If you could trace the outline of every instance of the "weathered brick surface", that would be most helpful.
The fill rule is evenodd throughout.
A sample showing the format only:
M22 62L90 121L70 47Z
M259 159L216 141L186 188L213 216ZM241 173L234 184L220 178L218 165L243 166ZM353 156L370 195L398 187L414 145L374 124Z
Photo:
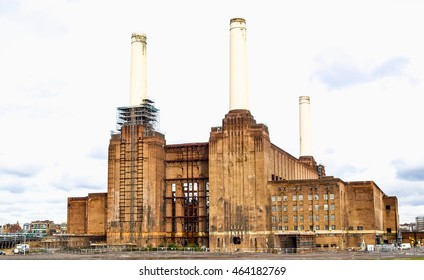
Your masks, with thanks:
M340 249L355 248L362 243L369 244L376 244L377 235L381 237L381 242L392 242L397 238L387 234L387 226L391 225L395 234L398 227L397 201L396 197L387 197L373 181L353 182L345 182L337 178L328 177L314 180L292 180L276 182L269 182L268 187L271 198L271 207L272 211L271 218L271 230L278 235L283 235L306 232L313 232L316 236L315 242L317 247L330 249L334 247ZM390 211L386 211L386 205L390 205Z
M87 199L87 218L86 216L87 224L87 233L94 235L106 235L106 223L107 201L107 193L89 193Z
M87 205L87 197L70 197L68 199L67 222L67 227L68 233L77 234L85 234L87 231L87 221L86 217Z
M85 198L68 198L68 233L107 234L107 242L111 244L133 244L139 246L194 243L215 250L249 250L279 247L284 239L281 234L293 234L301 240L309 240L306 234L304 239L302 233L314 234L314 243L323 248L336 247L340 249L355 247L364 241L368 244L375 244L376 236L380 236L382 241L390 241L397 237L387 233L387 228L396 233L399 223L396 197L387 197L373 181L355 182L345 182L337 178L325 177L325 169L319 172L313 157L305 157L298 159L271 143L267 127L256 122L248 110L233 110L226 115L221 126L211 129L209 142L166 145L164 135L153 131L146 132L142 126L136 126L132 132L129 126L122 127L121 134L111 135L109 147L107 194L90 194ZM286 202L281 197L288 197Z

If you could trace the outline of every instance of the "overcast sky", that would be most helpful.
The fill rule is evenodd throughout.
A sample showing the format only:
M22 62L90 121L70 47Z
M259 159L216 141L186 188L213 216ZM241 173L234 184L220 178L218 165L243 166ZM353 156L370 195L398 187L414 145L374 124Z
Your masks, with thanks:
M110 131L115 129L116 107L129 105L130 36L132 32L143 32L147 34L148 93L160 110L160 131L165 134L168 143L208 142L211 127L218 126L229 109L229 20L234 17L244 17L247 23L250 110L257 122L267 124L272 142L295 157L299 157L298 97L309 94L311 102L313 150L315 159L326 167L327 174L349 181L373 180L387 195L398 196L401 223L413 222L416 216L424 215L424 135L421 122L424 118L424 41L422 37L424 22L422 1L269 1L173 1L15 0L0 0L0 224L48 219L58 223L66 221L67 198L107 191L107 153Z

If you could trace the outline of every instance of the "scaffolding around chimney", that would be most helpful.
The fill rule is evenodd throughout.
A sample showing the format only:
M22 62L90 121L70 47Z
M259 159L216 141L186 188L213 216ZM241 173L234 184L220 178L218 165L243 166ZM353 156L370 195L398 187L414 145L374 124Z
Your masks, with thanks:
M122 126L131 125L143 125L146 129L146 131L153 131L158 129L159 121L159 110L154 105L154 101L147 99L143 99L141 104L136 106L117 107L116 126L117 131L121 131Z

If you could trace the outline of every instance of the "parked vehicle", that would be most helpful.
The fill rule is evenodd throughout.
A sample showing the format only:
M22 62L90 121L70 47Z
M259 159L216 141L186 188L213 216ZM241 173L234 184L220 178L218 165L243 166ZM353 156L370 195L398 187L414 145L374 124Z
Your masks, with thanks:
M6 255L6 253L4 251L0 250L0 255Z
M14 250L14 254L25 254L29 252L29 250L30 246L27 244L19 244L19 246L18 244Z
M406 250L411 249L411 244L409 243L402 243L400 249L402 250Z

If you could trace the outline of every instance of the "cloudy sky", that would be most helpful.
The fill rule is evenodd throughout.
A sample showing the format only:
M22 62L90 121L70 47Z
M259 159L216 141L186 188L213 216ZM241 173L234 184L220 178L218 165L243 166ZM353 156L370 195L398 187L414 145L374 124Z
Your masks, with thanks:
M93 192L107 192L107 149L111 131L115 129L115 107L129 105L129 79L130 37L132 32L146 32L148 43L148 93L160 110L160 131L166 134L167 143L208 142L210 127L218 126L229 109L229 20L234 17L244 17L247 23L250 110L258 122L268 125L272 142L298 158L299 153L298 98L302 95L310 95L313 132L313 148L315 159L326 167L327 173L346 181L373 180L386 194L398 196L401 222L413 222L416 216L424 214L424 137L421 123L424 119L424 53L422 1L403 0L399 1L206 1L172 0L138 1L52 0L0 0L0 224L49 219L58 223L66 221L67 196L84 196Z

